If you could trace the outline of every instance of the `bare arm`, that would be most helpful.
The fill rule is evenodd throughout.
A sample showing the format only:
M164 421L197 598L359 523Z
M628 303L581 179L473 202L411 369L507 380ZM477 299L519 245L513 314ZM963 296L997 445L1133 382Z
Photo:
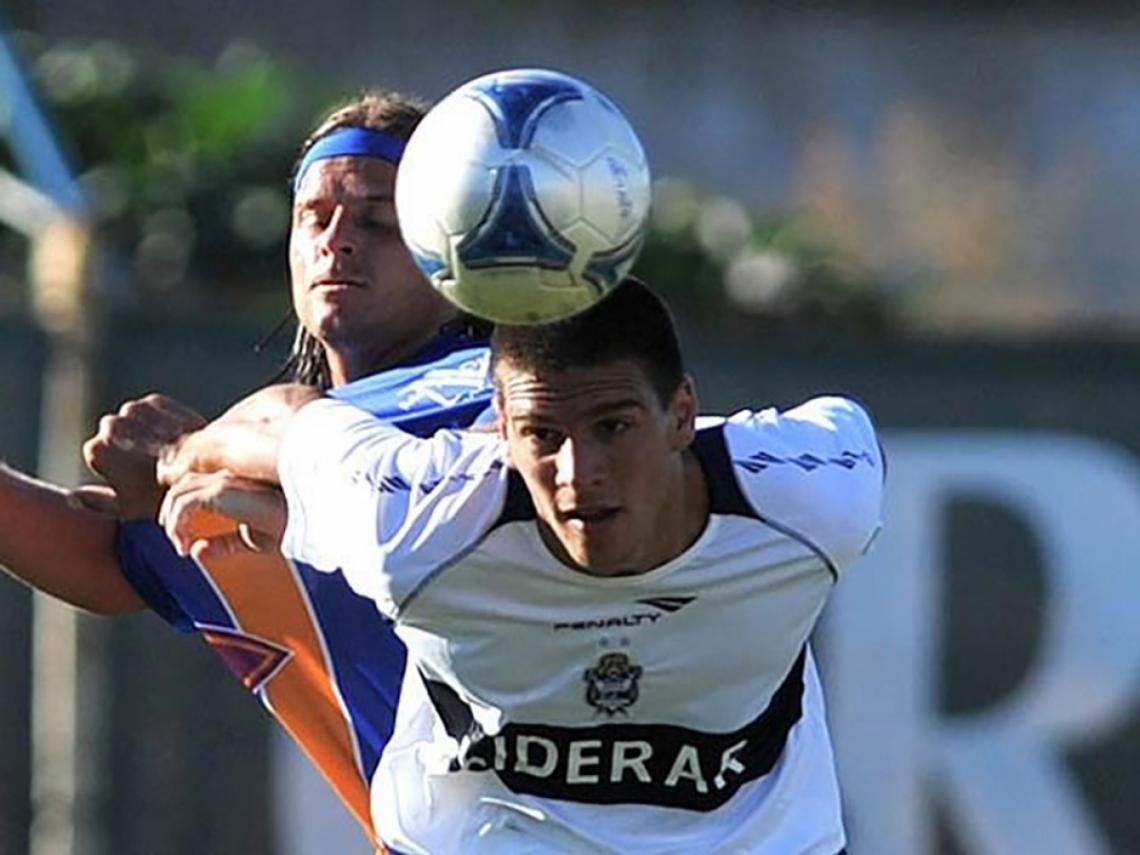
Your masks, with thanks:
M83 451L88 467L107 481L113 493L115 514L125 519L156 519L165 489L156 479L156 464L158 456L166 445L206 424L206 419L187 406L165 395L151 394L140 399L126 402L116 413L102 416L97 434L85 443ZM81 498L88 499L92 492L88 489L81 493Z
M172 485L189 472L205 473L225 471L234 476L272 484L278 484L277 459L279 447L294 414L305 405L321 397L320 391L301 385L277 385L255 392L235 405L217 420L171 444L158 461L158 477L163 484Z
M0 463L0 562L12 575L35 588L80 608L102 614L114 614L138 611L144 603L122 574L115 547L116 520L82 507L68 490L28 477Z

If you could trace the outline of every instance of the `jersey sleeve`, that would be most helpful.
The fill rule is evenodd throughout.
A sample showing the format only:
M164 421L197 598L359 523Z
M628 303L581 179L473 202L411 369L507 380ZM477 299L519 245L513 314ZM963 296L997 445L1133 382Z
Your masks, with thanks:
M153 521L131 521L119 523L116 536L116 552L123 575L148 606L165 621L181 632L192 632L195 627L193 619L180 600L183 589L193 584L198 575L197 568L193 561L179 556L162 528Z
M436 572L458 558L490 528L501 511L506 491L506 475L495 433L441 431L426 440L418 438L346 403L323 399L306 406L294 418L279 450L278 469L288 505L288 519L281 552L326 573L341 569L354 591L373 600L384 614L396 618L403 601Z
M728 418L723 428L738 481L750 504L763 520L800 540L817 552L837 577L869 547L880 527L884 480L884 461L871 419L861 405L842 397L819 397L787 411L742 411Z

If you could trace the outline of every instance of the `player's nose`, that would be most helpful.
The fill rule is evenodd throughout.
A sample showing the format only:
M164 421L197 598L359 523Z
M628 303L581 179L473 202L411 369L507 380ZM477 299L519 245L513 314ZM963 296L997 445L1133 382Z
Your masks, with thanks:
M337 254L353 254L357 248L357 240L347 211L344 206L338 206L329 220L327 225L319 238L322 250Z
M596 444L587 439L580 439L568 436L563 440L556 457L556 481L558 485L579 488L598 484L603 480L605 469L603 452Z

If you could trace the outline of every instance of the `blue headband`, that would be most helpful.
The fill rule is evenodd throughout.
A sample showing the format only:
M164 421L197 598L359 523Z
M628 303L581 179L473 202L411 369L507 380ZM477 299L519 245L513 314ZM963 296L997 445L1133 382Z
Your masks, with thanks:
M406 142L384 131L355 127L343 127L321 138L305 153L296 171L293 183L293 195L297 194L306 173L313 163L320 160L344 156L378 158L393 164L398 164L403 154Z

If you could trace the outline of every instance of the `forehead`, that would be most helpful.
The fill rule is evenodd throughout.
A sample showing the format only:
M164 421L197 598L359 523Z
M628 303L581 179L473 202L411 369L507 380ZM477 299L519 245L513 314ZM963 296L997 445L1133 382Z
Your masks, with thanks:
M496 370L496 378L504 413L510 418L540 417L561 420L631 405L653 410L659 406L651 381L641 366L630 360L620 360L588 367L576 367L555 371L538 371L517 366L508 361L500 363Z
M306 172L294 200L294 204L302 204L323 199L368 198L392 199L397 166L381 159L372 157L342 156L315 161Z

